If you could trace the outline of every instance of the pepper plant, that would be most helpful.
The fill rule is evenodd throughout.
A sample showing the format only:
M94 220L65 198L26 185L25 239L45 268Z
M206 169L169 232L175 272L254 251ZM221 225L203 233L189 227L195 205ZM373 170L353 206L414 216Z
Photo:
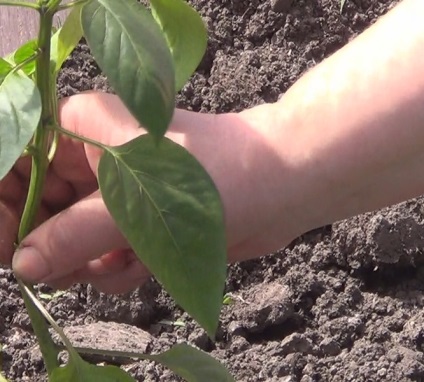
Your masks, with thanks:
M219 195L210 177L194 157L182 147L164 137L173 115L175 94L192 74L203 56L207 40L205 28L199 15L183 0L150 0L150 8L134 0L37 0L32 2L23 0L0 0L0 5L30 8L39 13L39 32L37 38L25 44L8 56L0 60L0 180L7 174L22 155L31 155L32 163L27 199L20 221L17 246L34 227L35 216L41 203L44 181L62 134L104 150L98 167L99 186L107 208L138 257L182 308L186 310L213 338L218 325L226 272L226 249L222 208ZM61 67L81 38L85 37L97 62L117 94L147 133L119 147L111 147L74 134L62 128L58 117L56 81ZM135 381L128 374L114 366L101 367L85 363L62 331L34 295L32 287L18 280L28 312L44 358L49 380L54 382L103 381ZM224 367L206 354L184 344L179 344L162 354L155 355L131 354L126 355L160 362L188 381L233 381ZM69 354L68 365L60 366L58 362L58 347L53 341L48 330L48 323L58 332ZM59 30L53 28L53 16L66 8L70 13Z

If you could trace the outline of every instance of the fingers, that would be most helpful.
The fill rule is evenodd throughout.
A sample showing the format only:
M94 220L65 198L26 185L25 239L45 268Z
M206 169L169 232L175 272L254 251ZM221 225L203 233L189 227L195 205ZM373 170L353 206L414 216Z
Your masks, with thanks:
M98 259L92 261L83 269L65 277L49 282L50 285L57 289L66 289L76 283L90 283L100 292L111 294L118 294L130 292L143 284L150 279L150 274L145 266L137 259L135 254L130 250L116 251L107 254Z
M15 172L11 171L0 181L0 197L2 201L7 203L14 204L19 203L22 201L24 194L26 190L26 185L22 183L18 175Z
M126 268L120 272L115 272L108 275L100 276L91 280L90 283L98 290L102 292L112 294L110 293L118 294L125 293L133 290L142 285L149 280L150 274L147 269L138 259L134 258L132 262L128 264Z
M12 259L12 255L14 251L14 243L17 235L19 222L17 217L14 211L8 206L4 203L0 202L0 264L10 265Z
M46 175L46 180L44 185L43 194L43 201L46 207L48 207L52 214L56 213L64 208L69 206L74 199L76 193L74 188L67 182L58 177L58 176L55 172L49 171ZM97 188L93 188L91 192L92 192Z
M145 132L117 96L104 93L96 93L91 92L75 95L60 102L60 119L63 128L82 136L99 141L105 144L114 146L122 144Z
M31 283L46 282L68 276L85 267L90 260L94 260L115 249L128 247L126 240L117 228L102 199L99 190L91 195L51 218L33 231L23 240L20 247L13 257L13 269L18 276Z
M128 247L126 240L116 227L102 200L99 191L92 194L44 222L26 237L13 257L13 267L16 274L23 279L33 283L54 281L63 283L78 279L82 275L86 278L93 278L104 289L121 290L136 286L148 273L138 261L129 265L119 256L110 254L114 250ZM77 134L113 146L124 143L144 133L136 121L116 96L98 93L77 95L61 102L60 116L62 127ZM58 150L51 167L52 172L46 186L44 203L53 214L79 197L84 197L97 186L95 176L101 153L98 149L61 136ZM128 277L119 288L105 285L107 276L117 282L119 277ZM20 174L27 175L27 169L24 162L19 169ZM110 276L112 268L119 273Z
M78 272L78 277L80 278L80 282L88 281L95 277L108 275L115 272L119 272L125 269L132 261L135 257L134 252L130 249L126 249L124 250L117 250L106 254L97 259L91 261L87 264L86 268Z

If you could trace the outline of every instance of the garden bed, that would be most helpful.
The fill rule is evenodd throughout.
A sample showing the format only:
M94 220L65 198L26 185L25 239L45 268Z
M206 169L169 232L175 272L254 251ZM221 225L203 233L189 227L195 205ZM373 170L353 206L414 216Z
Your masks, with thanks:
M187 341L214 355L227 365L237 381L267 382L358 381L424 381L424 296L424 199L417 199L377 212L363 215L310 232L276 254L230 267L227 288L231 303L223 308L221 325L216 344L210 342L204 332L193 323L153 281L133 293L123 296L109 296L98 293L89 286L76 286L64 293L45 300L50 311L62 326L72 327L74 341L95 347L107 343L122 349L155 352L166 349L175 342ZM295 0L287 12L273 12L288 1L236 0L196 0L192 3L200 11L209 29L208 52L195 75L177 97L178 107L203 112L221 112L236 111L262 103L275 101L306 71L340 48L396 4L394 0L347 0L341 15L339 0ZM0 342L4 347L2 354L3 369L10 381L46 381L43 364L11 271L0 269ZM86 46L81 45L66 64L60 79L61 96L89 89L110 90L104 78L93 62ZM120 364L140 381L174 381L178 379L165 369L152 363L113 359L108 361ZM41 287L41 292L50 293L49 288Z

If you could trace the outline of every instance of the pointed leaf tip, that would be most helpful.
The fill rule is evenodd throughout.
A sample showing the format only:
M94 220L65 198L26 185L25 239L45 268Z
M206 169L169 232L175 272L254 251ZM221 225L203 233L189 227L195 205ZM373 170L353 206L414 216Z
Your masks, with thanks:
M223 213L220 197L210 177L196 159L182 147L166 138L157 146L151 136L144 135L122 146L114 148L104 153L99 166L99 180L102 196L112 216L141 261L145 264L180 306L184 309L205 328L209 335L213 338L218 324L226 275L226 246Z

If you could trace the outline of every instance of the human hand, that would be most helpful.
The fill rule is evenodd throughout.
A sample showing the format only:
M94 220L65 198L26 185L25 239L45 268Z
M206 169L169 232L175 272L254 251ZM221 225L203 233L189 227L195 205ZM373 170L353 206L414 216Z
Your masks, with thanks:
M149 276L147 269L138 261L112 219L99 193L96 173L101 154L99 149L61 136L56 155L48 171L43 198L36 229L23 240L18 251L13 255L13 246L26 193L29 175L29 158L22 158L0 184L0 263L12 263L15 273L23 279L34 283L43 282L58 288L65 288L76 282L92 284L101 291L109 293L124 293L142 284ZM229 262L241 261L274 251L288 243L305 230L307 220L297 207L303 205L302 192L294 187L287 189L285 179L290 179L292 184L302 186L305 180L304 172L296 170L296 166L288 166L291 129L281 128L273 129L281 108L277 105L262 105L244 112L215 115L176 110L167 137L186 148L202 165L211 176L221 196L224 210ZM76 134L113 146L128 142L144 132L117 97L109 94L91 93L74 96L62 102L60 113L62 127ZM299 173L301 181L296 180Z
M13 255L13 248L18 226L26 195L30 165L29 158L20 159L13 169L0 184L0 262L6 264L12 263L15 273L25 280L36 283L43 282L58 288L65 288L76 282L93 284L98 290L109 293L123 293L141 285L149 276L148 271L137 259L124 238L117 228L104 203L98 189L96 175L101 153L99 149L65 137L61 137L56 155L48 171L42 203L37 223L38 227L23 240L17 252ZM62 102L60 111L61 123L64 128L80 135L114 146L125 143L144 132L117 97L112 95L91 93L74 96Z

